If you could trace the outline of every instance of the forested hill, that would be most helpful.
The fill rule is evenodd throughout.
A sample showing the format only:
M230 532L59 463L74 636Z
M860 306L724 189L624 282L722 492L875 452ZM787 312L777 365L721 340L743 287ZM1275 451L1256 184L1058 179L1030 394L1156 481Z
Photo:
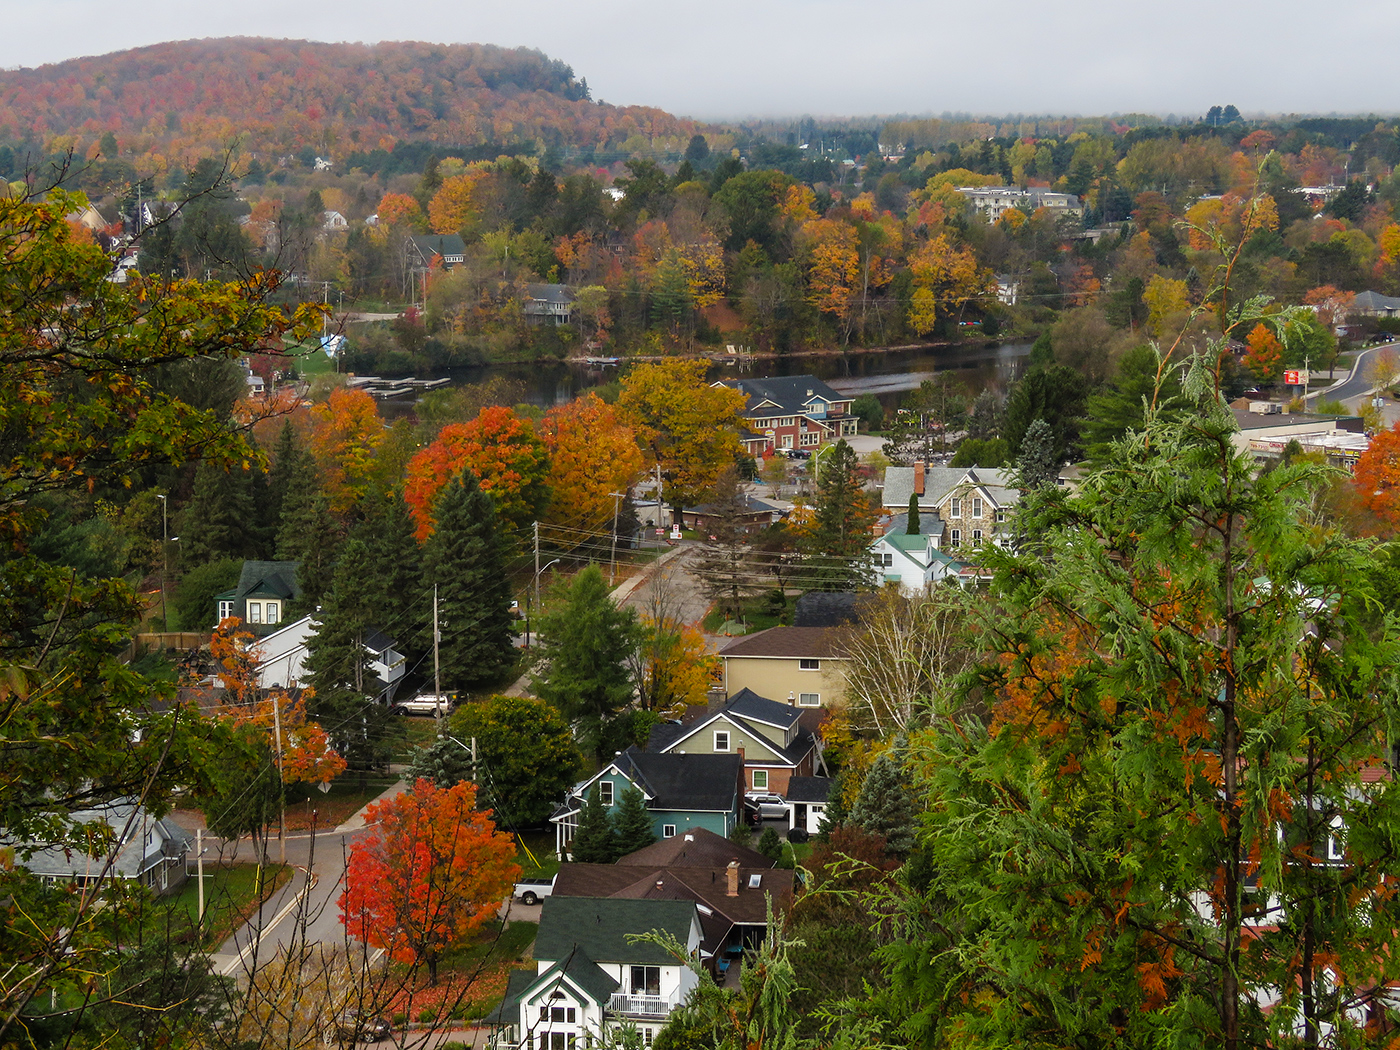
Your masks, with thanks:
M336 44L254 38L230 38L174 42L38 67L0 72L0 143L45 152L71 147L84 157L111 131L125 159L157 154L170 163L185 165L242 137L242 148L256 155L296 153L308 148L336 160L411 139L465 146L537 140L546 146L579 150L617 148L683 149L693 125L655 108L610 106L589 101L586 80L575 79L572 68L535 50L474 44L443 45L426 43Z

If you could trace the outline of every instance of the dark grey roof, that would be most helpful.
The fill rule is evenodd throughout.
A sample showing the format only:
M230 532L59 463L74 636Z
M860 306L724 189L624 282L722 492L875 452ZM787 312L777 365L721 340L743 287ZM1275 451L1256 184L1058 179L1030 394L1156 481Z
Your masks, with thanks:
M800 713L795 707L760 696L748 688L744 688L727 702L723 710L728 713L747 719L778 726L786 730L799 720Z
M653 752L661 752L666 750L691 731L687 726L674 721L653 724L646 745L646 750Z
M714 868L726 866L730 860L736 859L745 867L772 867L776 862L751 848L736 844L706 829L695 828L669 838L663 839L623 857L616 862L616 866L677 868L684 867Z
M1374 291L1368 290L1356 294L1348 312L1373 312L1386 314L1400 312L1400 298L1390 297Z
M301 589L297 581L298 561L254 561L250 560L243 562L235 594L236 598L253 597L261 595L286 599L300 597Z
M938 536L943 532L944 524L937 510L927 511L920 509L918 534ZM907 534L908 518L908 511L892 515L884 533L888 535L892 533Z
M633 744L614 762L624 774L633 779L651 796L649 809L733 812L738 805L738 795L744 760L738 755L673 754L642 751Z
M793 626L802 627L834 627L857 622L859 618L857 607L858 595L848 592L823 592L811 591L799 596L794 609Z
M429 259L434 255L439 255L445 258L449 256L463 257L465 253L465 245L463 239L457 234L441 235L434 235L416 236L411 239L425 259Z
M575 300L575 295L567 285L546 283L531 283L526 285L526 293L532 300L556 304L569 304Z
M755 514L770 514L780 509L768 502L748 494L743 494L744 510L740 513ZM697 506L684 508L684 513L706 515L716 513L720 508L716 503L707 503Z
M753 414L754 407L766 400L774 402L778 407L762 410L763 417L774 414L801 415L810 401L818 397L828 402L849 402L853 400L851 396L838 393L825 383L810 374L795 376L729 380L725 383L742 391L748 398L745 414Z
M830 792L834 782L832 778L820 777L792 777L789 781L785 797L788 802L825 803L829 800Z
M628 943L626 934L645 934L653 930L669 932L682 944L688 943L691 923L696 915L696 907L692 901L549 896L543 900L538 934L533 951L536 960L558 962L567 958L571 952L580 949L592 960L602 963L672 965L677 962L662 946L649 942Z
M536 971L512 970L509 975L505 992L503 998L496 1008L482 1020L488 1025L513 1025L519 1023L519 1001L529 987L534 984L539 975Z
M164 860L185 856L191 844L191 835L168 819L157 819L129 796L72 813L73 820L80 824L105 825L111 832L111 849L116 855L108 874L121 878L135 879ZM63 878L98 874L106 865L109 850L93 858L79 850L57 847L40 849L24 859L25 850L21 846L17 863L36 874ZM125 839L117 841L124 831Z

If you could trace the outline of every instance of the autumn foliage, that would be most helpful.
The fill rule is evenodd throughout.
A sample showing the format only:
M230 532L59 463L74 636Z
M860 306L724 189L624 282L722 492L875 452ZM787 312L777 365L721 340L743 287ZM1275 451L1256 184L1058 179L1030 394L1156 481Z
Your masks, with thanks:
M385 437L384 427L373 398L363 390L344 388L334 389L326 402L314 406L311 411L313 426L310 443L332 511L343 514L352 509L365 494L375 465L375 454Z
M420 542L434 531L433 503L440 489L464 468L472 471L483 491L489 493L501 517L513 527L522 527L538 517L549 503L549 489L546 480L549 468L546 449L530 422L505 406L487 406L470 422L445 426L434 441L408 461L405 480L405 498L414 516Z
M1374 436L1368 448L1358 459L1353 475L1353 484L1357 496L1368 510L1392 528L1400 527L1400 423L1393 427Z
M339 900L341 919L350 935L374 947L383 948L396 962L426 962L432 983L436 983L438 961L443 953L460 944L497 913L497 905L509 895L519 871L511 836L496 830L489 811L476 810L476 785L463 781L445 790L421 778L407 791L370 806L365 815L371 831L352 845L346 873L346 887Z
M551 520L586 530L596 530L610 522L617 504L615 493L626 491L642 472L645 463L631 428L626 425L617 409L591 393L549 410L541 424L541 434L550 459Z

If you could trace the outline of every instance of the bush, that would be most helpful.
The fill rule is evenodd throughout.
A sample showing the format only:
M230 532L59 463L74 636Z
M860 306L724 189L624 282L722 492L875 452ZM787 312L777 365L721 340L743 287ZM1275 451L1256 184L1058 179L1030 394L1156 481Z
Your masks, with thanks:
M180 630L191 631L213 630L217 613L214 600L215 595L234 588L238 582L242 566L242 559L224 559L198 566L186 572L176 588L171 603L174 619Z
M418 1021L421 1023L431 1023L437 1019L438 1012L436 1008L432 1007L427 1007L420 1011L418 1015Z
M757 846L758 851L775 861L780 860L783 854L783 844L776 831L771 826L763 831Z

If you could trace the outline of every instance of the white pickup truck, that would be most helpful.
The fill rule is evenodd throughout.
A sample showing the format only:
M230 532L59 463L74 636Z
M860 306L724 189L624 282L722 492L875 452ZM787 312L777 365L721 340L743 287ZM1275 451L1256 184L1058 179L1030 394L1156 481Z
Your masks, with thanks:
M555 876L547 879L542 878L526 879L517 882L514 887L514 896L527 905L538 904L542 898L552 895Z

